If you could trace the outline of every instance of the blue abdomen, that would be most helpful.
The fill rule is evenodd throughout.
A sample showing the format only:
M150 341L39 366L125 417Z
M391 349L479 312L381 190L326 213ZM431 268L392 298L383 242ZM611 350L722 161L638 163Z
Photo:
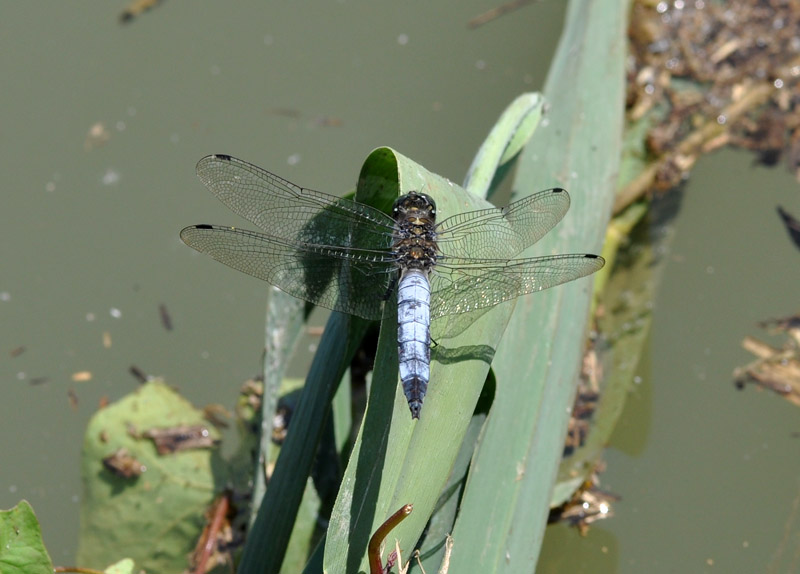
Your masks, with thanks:
M399 371L404 390L413 418L418 418L427 389L430 376L430 285L426 272L419 270L407 270L401 277L398 288L398 339Z

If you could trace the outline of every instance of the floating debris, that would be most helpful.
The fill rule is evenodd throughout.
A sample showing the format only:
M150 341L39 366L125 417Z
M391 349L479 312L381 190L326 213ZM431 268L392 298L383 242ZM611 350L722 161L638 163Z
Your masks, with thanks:
M629 123L642 125L647 131L648 167L619 193L615 206L616 213L651 189L664 190L673 188L683 180L700 156L727 144L759 152L759 163L774 165L785 155L789 167L800 180L800 124L797 120L800 100L796 95L800 71L800 44L797 33L800 22L800 3L780 0L751 1L734 3L702 2L634 2L629 35L632 58L628 71L627 107Z
M342 119L334 116L322 115L311 117L306 117L301 110L293 108L284 108L278 107L267 110L269 114L294 120L298 120L305 119L305 124L308 129L312 129L320 127L341 127L345 124Z
M103 464L105 468L117 476L125 479L137 478L148 469L146 466L134 457L131 454L126 448L121 447L113 453L102 459Z
M204 516L206 523L193 552L190 557L191 572L199 573L204 572L209 572L219 566L227 566L226 571L232 571L234 543L234 530L231 522L231 518L235 510L231 502L232 492L222 492L209 507Z
M528 4L532 4L538 0L512 0L485 12L471 19L467 24L468 28L475 29L496 19L504 15L517 10Z
M168 331L173 331L173 322L166 305L162 303L159 306L159 313L162 325Z
M777 208L778 213L782 220L786 229L789 234L790 238L797 247L800 248L800 222L781 207L779 205Z
M584 354L582 370L578 382L578 388L569 423L563 455L565 457L569 456L579 448L584 445L590 432L592 419L600 399L600 381L603 377L602 366L594 348L589 348Z
M621 500L620 496L597 488L598 480L596 473L578 489L570 500L564 504L551 510L548 523L564 522L577 528L582 536L586 535L591 524L597 521L612 517L614 515L612 503Z
M796 406L800 406L800 314L762 322L759 327L766 329L772 334L783 333L787 334L787 340L781 348L774 347L753 337L745 337L742 343L743 347L758 358L746 366L735 368L733 375L736 387L743 390L747 384L755 384L764 389L771 390Z
M103 122L97 122L91 126L88 131L84 143L84 149L87 151L101 147L109 141L110 137L110 133Z
M78 396L75 390L70 387L67 391L67 395L70 407L73 411L77 411L78 407Z
M137 17L161 4L165 0L133 0L122 12L119 17L119 22L122 24L127 24L133 21Z
M202 425L181 425L173 427L150 429L139 434L137 438L147 438L153 440L159 455L172 454L183 450L215 447L218 441L213 438L208 428Z
M129 368L129 373L131 373L140 383L144 383L148 382L151 378L148 374L141 369L135 365L131 365Z

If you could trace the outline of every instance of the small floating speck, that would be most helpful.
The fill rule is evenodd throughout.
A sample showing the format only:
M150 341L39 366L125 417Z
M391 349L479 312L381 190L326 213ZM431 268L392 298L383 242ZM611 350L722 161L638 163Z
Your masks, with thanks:
M300 162L301 158L300 154L291 154L287 159L287 163L290 165L296 165Z
M102 184L108 186L117 184L119 181L121 176L117 171L111 168L108 168L101 178Z
M163 327L170 332L173 328L173 324L171 316L165 304L159 304L159 313Z
M122 311L117 308L111 308L109 312L112 317L118 319L122 317Z
M95 148L100 147L106 143L107 143L110 138L110 134L103 122L97 122L89 128L84 144L84 149L88 151Z
M406 34L399 34L397 38L397 42L399 45L404 46L408 44L409 40L409 36Z

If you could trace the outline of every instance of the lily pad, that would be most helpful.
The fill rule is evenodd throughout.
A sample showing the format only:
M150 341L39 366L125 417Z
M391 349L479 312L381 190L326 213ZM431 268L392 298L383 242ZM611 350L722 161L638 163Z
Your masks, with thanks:
M186 560L202 530L204 509L211 503L222 476L215 477L215 471L222 473L223 464L214 446L199 446L159 455L156 445L146 431L204 427L208 445L219 439L216 430L203 419L202 411L195 408L162 381L151 381L117 402L95 414L89 424L84 441L82 457L82 477L84 485L78 558L80 566L99 568L125 557L132 557L140 567L150 572L179 572L187 568ZM129 477L104 464L104 459L122 449L134 460L138 471Z

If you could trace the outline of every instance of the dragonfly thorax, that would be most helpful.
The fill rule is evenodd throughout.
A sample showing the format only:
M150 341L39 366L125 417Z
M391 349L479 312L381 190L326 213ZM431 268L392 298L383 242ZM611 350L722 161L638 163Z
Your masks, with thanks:
M436 263L438 248L436 241L435 219L436 215L436 208L434 200L428 195L413 191L396 199L393 209L393 214L395 221L395 227L393 248L397 256L397 265L401 270L410 269L419 269L429 273Z

